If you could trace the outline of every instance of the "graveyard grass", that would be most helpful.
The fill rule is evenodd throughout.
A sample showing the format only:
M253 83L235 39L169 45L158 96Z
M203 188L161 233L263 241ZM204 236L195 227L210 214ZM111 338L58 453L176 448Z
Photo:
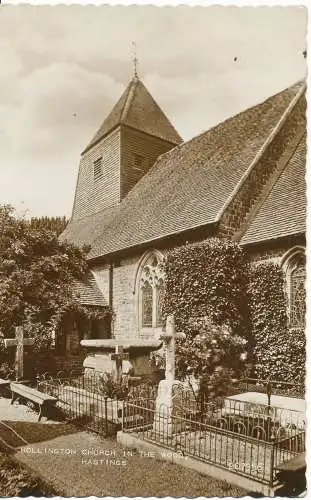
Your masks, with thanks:
M56 496L60 492L56 492L52 486L47 483L40 477L32 472L26 467L10 456L5 454L0 451L0 487L1 495L5 497L45 496Z
M98 468L94 466L86 468L68 460L66 456L59 458L59 465L56 474L51 474L51 455L34 455L31 463L22 463L10 453L7 455L0 451L0 490L2 496L70 496L74 495L81 496L93 495L98 496L180 496L237 497L244 496L246 492L223 481L212 478L175 464L165 462L158 459L141 457L138 452L133 454L123 469L120 477L120 469L113 468L102 470L101 477L98 477ZM40 446L40 442L46 444L54 442L54 437L59 436L57 446L75 448L79 449L81 437L84 441L84 446L94 446L94 439L100 448L113 449L122 454L125 449L112 438L104 438L94 434L85 432L81 433L72 426L67 424L49 425L41 425L35 422L10 422L10 426L22 435L27 435L29 442L36 446ZM4 436L13 446L17 445L9 434ZM77 473L78 479L73 483L72 478Z
M143 471L138 459L137 464L131 460L130 483L127 490L122 493L131 496L136 493L138 484L141 496L150 495L161 497L169 495L183 496L187 493L192 496L223 497L239 497L244 496L246 492L225 482L204 476L187 469L179 470L179 466L158 461L154 459L146 459ZM0 452L0 486L1 496L8 497L39 496L70 496L70 483L72 486L72 477L67 479L68 491L60 491L59 485L55 486L49 483L13 458ZM120 495L115 475L106 473L105 478L105 490L102 495ZM94 495L100 494L94 488ZM148 483L146 491L146 483Z

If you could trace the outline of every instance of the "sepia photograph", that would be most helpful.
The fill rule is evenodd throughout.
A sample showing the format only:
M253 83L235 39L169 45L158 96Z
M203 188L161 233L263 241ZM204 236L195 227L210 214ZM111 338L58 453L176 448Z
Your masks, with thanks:
M0 12L0 495L4 497L306 497L306 178L307 136L307 8L302 5L249 6L63 5L0 4Z

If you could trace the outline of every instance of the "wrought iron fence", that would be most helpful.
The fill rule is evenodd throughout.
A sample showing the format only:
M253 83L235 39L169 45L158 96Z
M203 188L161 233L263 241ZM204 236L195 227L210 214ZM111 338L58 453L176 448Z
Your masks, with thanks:
M134 433L141 439L158 444L174 453L190 456L196 459L220 466L242 475L247 476L272 487L276 481L274 470L276 466L304 451L305 447L305 418L302 413L282 408L274 408L263 405L249 405L244 401L238 401L225 398L216 402L197 406L193 400L190 407L185 405L183 399L174 402L171 412L163 405L159 408L151 407L150 400L135 402L126 401L126 411L127 419L123 419L123 431Z
M291 397L304 399L305 395L305 388L303 384L296 382L287 382L276 380L254 378L248 377L244 377L237 381L235 385L234 391L235 393L256 391L257 392L266 393L270 388L274 395L286 396Z
M37 386L40 391L58 398L57 409L61 416L69 420L77 425L105 436L112 435L116 433L121 427L122 422L123 402L116 399L112 399L100 392L100 386L96 385L96 379L80 377L73 379L47 379L38 381Z
M138 402L143 401L148 408L154 408L157 391L157 386L147 383L136 386L134 381L126 378L123 389L116 394L114 384L111 388L109 384L103 382L103 377L98 375L69 377L63 378L61 371L56 378L47 373L37 379L37 388L42 392L58 398L57 409L60 415L78 425L106 436L115 434L122 427L122 422L131 420L132 416L127 414L127 407L123 400L128 400Z
M172 411L164 406L157 407L157 385L143 384L137 386L129 384L125 397L121 399L107 397L99 376L77 376L73 378L52 378L47 375L38 382L38 390L58 397L58 408L66 418L88 429L106 436L114 434L122 427L123 431L134 433L142 439L161 445L167 452L183 454L233 471L271 486L275 483L275 467L305 450L305 413L301 411L271 406L267 397L267 404L255 404L246 400L240 400L236 397L218 398L211 403L196 399L191 391L179 389L174 392Z

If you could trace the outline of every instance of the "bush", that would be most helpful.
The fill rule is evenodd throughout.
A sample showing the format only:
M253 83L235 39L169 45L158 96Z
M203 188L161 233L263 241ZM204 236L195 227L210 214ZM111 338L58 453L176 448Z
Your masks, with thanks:
M8 362L4 362L0 364L0 378L14 380L15 378L15 370Z
M5 455L0 452L0 484L1 492L4 497L30 497L28 496L43 497L54 496L62 494L62 492L56 492L53 487L47 484L38 476L19 463L13 458Z
M99 392L105 396L112 399L117 399L122 400L126 398L129 392L129 383L128 376L122 376L119 381L115 380L111 373L104 373L99 379L98 384Z
M181 375L189 380L189 375L194 376L199 383L199 395L200 399L211 400L216 397L226 395L232 391L234 380L242 373L247 356L245 349L248 340L238 335L233 334L232 330L224 325L220 326L213 325L207 318L192 322L192 332L185 342L179 345L178 370Z

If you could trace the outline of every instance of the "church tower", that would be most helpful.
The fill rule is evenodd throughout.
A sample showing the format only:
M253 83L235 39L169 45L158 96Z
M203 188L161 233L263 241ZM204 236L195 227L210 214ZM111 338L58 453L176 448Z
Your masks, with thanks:
M77 220L117 205L152 166L158 157L182 142L181 138L159 106L155 101L136 74L126 89L86 148L82 152L77 183L72 216L72 220Z

